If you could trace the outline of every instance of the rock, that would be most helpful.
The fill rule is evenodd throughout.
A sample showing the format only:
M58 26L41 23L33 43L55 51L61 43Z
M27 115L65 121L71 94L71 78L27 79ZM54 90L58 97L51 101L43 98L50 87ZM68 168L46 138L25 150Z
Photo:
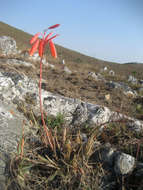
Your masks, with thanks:
M137 92L133 90L126 84L122 82L115 82L111 81L107 82L107 80L105 83L108 87L112 89L115 88L119 88L123 90L123 93L129 97L136 97L137 96Z
M101 125L101 126L108 122L113 121L115 121L127 118L132 122L129 123L132 123L132 129L134 125L136 129L141 130L143 126L142 122L138 121L138 122L132 118L130 118L119 113L113 112L109 109L105 107L98 105L91 104L86 102L83 102L77 99L68 98L63 96L57 95L55 95L42 89L42 99L44 108L47 113L47 114L55 116L59 113L65 114L65 118L68 124L79 125L86 125L86 123L88 123L92 125ZM32 97L33 101L35 102L33 107L31 107L36 114L39 107L38 82L37 80L37 82L31 79L24 75L13 72L0 72L0 99L8 103L8 102L12 102L18 104L19 101L24 101L26 104L25 99L26 95L27 97L27 93L29 93L29 96Z
M0 137L0 149L1 153L3 151L8 154L14 150L16 150L17 146L18 138L19 140L19 135L21 135L22 125L23 125L22 123L24 119L26 120L22 114L20 114L12 104L10 105L5 104L2 102L0 102Z
M115 82L109 81L108 83L108 80L105 84L109 87L108 88L112 89L117 88L118 88Z
M32 80L25 76L21 74L21 75L17 73L13 72L0 72L0 98L6 102L13 102L13 101L16 97L17 101L19 100L24 100L24 98L27 92L33 92L34 94L34 89L36 94L37 92L37 97L38 97L38 93L37 91L38 87L38 84L37 84Z
M129 74L128 82L131 82L133 84L137 84L138 82L138 81L134 76L130 75Z
M55 68L55 65L51 64L48 64L49 67L53 69Z
M93 72L89 72L88 75L89 76L93 77L97 82L99 80L97 75Z
M65 64L65 60L63 58L62 63L64 66Z
M94 162L100 162L105 165L108 166L108 170L109 169L113 168L115 173L118 175L123 175L131 173L134 169L138 170L137 175L141 176L142 174L143 176L143 163L136 163L135 158L132 156L131 155L120 152L114 148L112 148L110 143L107 143L101 146L95 147L95 150L91 158L92 162L94 159Z
M99 73L97 74L93 72L89 72L88 75L89 76L90 76L96 80L96 81L103 80L104 80L103 76Z
M83 143L87 143L88 139L86 134L85 133L81 133L80 136Z
M6 167L6 160L4 156L3 157L2 159L2 155L0 158L0 190L4 190L6 186L5 187L6 183L5 185L6 181L6 175L5 177L6 171L5 173Z
M108 71L108 69L109 68L105 67L100 69L100 73L104 73Z
M67 123L71 123L74 122L74 118L73 116L76 111L77 114L77 110L82 110L82 108L78 108L80 104L81 104L79 100L73 99L58 95L55 95L49 92L44 92L43 97L43 105L45 110L48 115L55 116L59 113L63 114Z
M129 154L122 153L120 154L117 156L116 155L114 169L117 174L119 175L123 175L128 174L132 172L135 166L135 158L129 155Z
M115 175L111 174L113 173L109 173L107 174L106 174L103 176L101 178L99 187L96 189L103 190L114 190L118 188L118 185L116 183L116 179Z
M27 135L30 129L30 133L32 133L32 131L28 125L27 119L23 116L23 114L18 112L16 108L13 104L7 104L1 101L0 102L0 189L3 190L5 189L5 182L7 173L6 172L6 167L10 158L13 154L17 152L17 146L19 142L20 138L22 134L22 128L24 125L24 131ZM26 125L24 124L23 123L23 119L26 123Z
M135 98L137 95L138 94L132 91L124 91L123 93L129 98Z
M64 66L64 71L68 74L72 74L72 71L66 66Z
M110 70L109 73L110 74L108 75L115 76L115 72L112 70Z
M138 89L139 94L142 95L143 95L143 87L142 87Z
M46 112L50 115L55 116L59 113L61 113L65 115L66 122L67 120L69 124L83 125L86 123L98 125L100 125L109 121L112 116L112 112L106 107L98 106L100 105L95 105L83 102L80 102L82 101L76 99L68 98L62 96L56 95L51 94L53 93L45 93L44 97L45 96L43 104ZM114 119L119 119L118 117L114 117Z
M143 163L138 162L136 168L134 172L134 175L137 181L141 184L143 184ZM143 189L143 185L142 185L138 187L137 190L142 190Z
M95 150L93 154L91 159L95 161L96 162L100 162L105 164L109 166L107 167L113 167L114 163L114 159L115 151L117 151L113 148L112 148L110 143L108 143L104 144L104 148L103 145L100 149L99 146L100 148L99 144L97 148L96 144L95 142Z
M109 69L106 67L105 66L103 70L106 71Z
M74 126L80 126L85 123L88 119L88 112L86 104L83 102L79 102L76 108L72 114L73 120L72 118L71 124Z
M40 61L40 58L38 53L34 53L33 56L29 56L29 59L33 61Z
M139 80L139 83L142 87L143 85L143 80Z
M132 121L130 121L127 123L127 127L128 127L134 130L134 131L136 131L136 132L142 132L143 131L143 126L142 126L143 122L136 119L133 119L133 120L130 118ZM133 121L133 122L132 122Z
M130 127L138 132L142 130L143 128L143 122L126 116L120 113L114 112L112 112L109 108L98 105L91 104L86 102L83 102L77 99L74 99L65 97L58 95L53 95L52 93L43 91L43 102L44 108L47 114L54 116L55 116L59 113L63 113L68 124L80 125L83 126L87 124L96 126L100 126L99 125L104 127L104 123L105 124L112 121L116 121L125 120L125 119L129 120L128 125ZM102 130L102 127L99 128Z
M122 82L118 82L108 81L110 82L106 82L106 85L110 88L120 88L126 91L130 90L131 88L126 84Z
M143 180L143 163L137 162L135 158L132 156L131 155L120 152L116 149L112 147L110 143L105 143L107 144L101 145L101 144L97 146L95 144L95 150L91 157L91 159L90 161L95 163L96 164L100 163L100 164L105 172L103 176L103 174L101 174L99 179L100 183L100 187L99 189L103 190L107 190L118 189L119 185L118 181L117 183L117 178L119 181L119 177L122 181L122 176L131 176L132 180L134 177L134 180L138 181L139 184L142 184ZM136 189L138 190L142 190L142 187L140 187Z
M42 62L45 66L47 63L46 58L44 56Z
M111 120L109 119L112 117L112 113L107 107L103 107L98 105L95 105L87 103L86 106L87 106L88 114L88 119L87 123L91 124L92 125L94 124L98 126L99 125L101 125Z
M13 38L6 36L1 36L0 39L0 50L2 53L2 54L6 56L7 55L17 54L17 49L16 42Z
M138 161L136 168L136 174L135 175L139 177L142 177L143 180L143 163L139 162Z
M53 69L55 68L55 65L51 64L45 61L47 60L45 59L44 58L43 63L44 65L49 67Z
M110 94L106 94L105 96L105 100L108 102L112 101L111 100L111 98Z
M35 68L33 64L29 62L24 61L16 59L6 59L8 60L4 63L8 65L8 64L12 65L16 65L28 67L32 67Z

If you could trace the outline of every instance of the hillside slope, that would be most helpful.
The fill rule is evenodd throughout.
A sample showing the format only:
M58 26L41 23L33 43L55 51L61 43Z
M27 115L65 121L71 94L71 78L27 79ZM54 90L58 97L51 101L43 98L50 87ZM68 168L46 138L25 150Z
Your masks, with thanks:
M66 63L70 65L72 67L74 67L78 69L78 65L81 68L82 65L82 70L86 70L84 69L89 68L91 69L91 71L99 72L100 69L106 66L110 69L114 70L117 74L123 75L127 75L132 73L133 72L137 72L139 77L140 75L142 79L142 76L143 64L121 64L105 61L94 58L69 49L63 47L58 45L56 45L57 50L59 59L58 60L60 63L62 59L65 59ZM9 25L2 22L0 22L0 36L4 35L13 37L16 40L18 48L22 50L26 50L30 48L29 41L32 35L29 34L23 31L13 27ZM47 54L49 53L47 50Z

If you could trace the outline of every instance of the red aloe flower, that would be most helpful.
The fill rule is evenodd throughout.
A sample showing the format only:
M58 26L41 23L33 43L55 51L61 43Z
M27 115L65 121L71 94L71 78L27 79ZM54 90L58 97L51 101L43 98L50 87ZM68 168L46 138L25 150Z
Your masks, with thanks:
M53 137L52 137L51 133L48 128L45 124L44 116L43 111L42 101L41 94L42 77L42 64L43 56L45 48L45 45L49 42L50 49L51 53L51 54L55 59L57 56L57 55L54 43L52 42L52 38L53 39L59 35L56 35L52 36L53 32L50 32L45 38L46 33L48 30L49 29L53 29L59 26L59 24L56 24L52 26L45 30L44 31L43 33L39 33L39 32L34 35L30 41L30 44L33 44L31 49L29 53L31 57L37 50L39 46L39 56L41 57L40 62L40 71L39 88L39 92L40 106L41 118L44 129L44 131L48 139L48 142L52 149L54 149ZM42 35L42 39L41 40L39 39L38 38L40 34ZM45 138L43 140L46 145L47 145Z
M40 34L40 32L39 32L35 34L30 41L30 44L32 44L36 41Z
M50 40L49 43L51 54L54 58L57 58L57 53L55 47L55 46L52 40Z
M53 36L52 37L53 32L50 32L45 38L46 33L48 29L53 29L59 26L61 24L56 24L52 26L45 30L44 29L44 33L42 33L39 32L34 35L30 41L30 44L33 44L32 48L31 48L29 53L31 57L37 50L39 46L39 56L42 57L44 53L45 45L51 40L58 36L57 34ZM42 36L42 40L39 40L38 38L41 33Z
M37 50L39 45L39 41L41 40L37 39L31 49L29 53L31 57Z
M44 52L44 44L45 42L43 38L40 42L39 47L39 56L42 57Z

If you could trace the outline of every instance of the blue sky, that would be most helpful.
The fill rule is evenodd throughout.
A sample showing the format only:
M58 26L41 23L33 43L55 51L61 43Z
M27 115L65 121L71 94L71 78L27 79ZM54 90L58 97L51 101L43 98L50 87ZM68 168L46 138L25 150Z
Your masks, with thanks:
M55 32L61 35L55 39L55 43L61 45L65 47L100 59L122 63L127 62L143 62L143 0L38 0L6 0L1 2L0 9L0 21L4 22L32 34L42 31L49 26L58 23L62 25L58 28L57 28Z

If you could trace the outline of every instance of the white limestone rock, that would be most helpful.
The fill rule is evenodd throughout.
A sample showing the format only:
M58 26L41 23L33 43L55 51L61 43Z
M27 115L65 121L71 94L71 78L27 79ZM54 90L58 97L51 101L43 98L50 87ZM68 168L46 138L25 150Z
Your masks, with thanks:
M1 36L0 39L0 50L2 53L2 54L6 56L6 55L10 55L17 54L18 53L17 49L16 42L12 37L6 36Z
M116 156L114 168L115 172L120 175L120 174L123 175L127 174L132 172L135 166L135 158L128 154L122 153L120 154L117 156Z

